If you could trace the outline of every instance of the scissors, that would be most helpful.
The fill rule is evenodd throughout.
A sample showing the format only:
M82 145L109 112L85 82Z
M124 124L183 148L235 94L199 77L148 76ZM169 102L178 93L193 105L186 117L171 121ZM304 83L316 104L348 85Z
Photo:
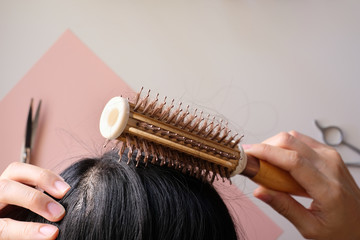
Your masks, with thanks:
M38 122L40 111L41 104L41 100L39 101L36 112L34 118L33 117L33 109L32 104L33 106L33 99L31 99L28 114L27 120L26 124L25 139L24 145L21 154L21 159L20 161L24 163L30 163L31 157L31 151L33 147L37 128L38 126Z
M348 147L359 154L360 154L360 149L345 141L343 132L339 127L335 126L331 126L325 127L321 126L317 120L315 120L315 124L319 129L322 133L324 142L328 145L334 147L341 146L339 145L344 145ZM360 163L346 163L347 166L360 167Z

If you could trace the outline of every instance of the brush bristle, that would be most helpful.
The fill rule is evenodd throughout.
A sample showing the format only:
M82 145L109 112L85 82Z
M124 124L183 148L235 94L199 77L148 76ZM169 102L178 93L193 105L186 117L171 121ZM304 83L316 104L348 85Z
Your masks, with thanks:
M149 163L173 168L178 170L185 174L207 181L213 182L217 177L218 174L224 181L230 178L229 171L225 168L209 162L178 151L174 151L173 149L133 136L125 133L124 140L120 141L118 145L118 152L120 159L127 149L127 156L129 160L134 159L137 167L140 163L146 166Z
M174 111L174 99L168 105L165 98L163 102L159 104L158 101L159 94L157 94L155 100L150 101L150 89L145 96L146 97L141 98L141 90L136 96L134 104L134 111L138 112L158 120L195 134L204 138L215 141L219 144L229 147L234 148L239 144L243 136L238 136L238 134L230 135L231 130L229 130L227 121L226 123L221 119L212 118L208 124L211 115L208 115L206 119L202 116L203 112L200 113L200 115L196 115L197 109L192 113L189 112L189 107L188 105L184 111L181 107L182 105L181 101Z

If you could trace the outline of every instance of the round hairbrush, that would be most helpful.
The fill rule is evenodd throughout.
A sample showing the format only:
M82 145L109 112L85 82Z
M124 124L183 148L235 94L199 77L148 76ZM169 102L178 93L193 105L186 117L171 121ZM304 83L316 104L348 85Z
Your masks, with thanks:
M189 105L183 109L180 102L176 107L173 100L168 103L166 97L160 103L158 94L154 99L150 99L150 90L143 98L140 91L133 100L121 97L114 97L105 106L100 119L100 131L103 137L111 141L115 141L115 145L119 147L119 156L121 157L127 147L130 160L134 154L137 162L143 161L145 165L149 163L163 165L175 168L183 172L211 182L220 177L224 180L236 175L241 174L268 188L296 195L307 196L306 192L292 177L289 173L255 157L245 154L240 144L242 137L232 132L227 123L210 115L204 116L203 112L196 110L190 111Z

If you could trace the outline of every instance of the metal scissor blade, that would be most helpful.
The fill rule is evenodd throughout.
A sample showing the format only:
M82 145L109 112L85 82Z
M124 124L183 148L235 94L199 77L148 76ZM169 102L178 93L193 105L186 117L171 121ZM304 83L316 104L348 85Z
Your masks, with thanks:
M25 136L25 140L24 147L27 148L31 148L32 132L32 109L33 99L31 99L30 104L27 120Z
M40 100L38 104L34 119L32 122L32 129L31 140L31 144L30 146L32 149L35 141L35 138L37 131L39 117L40 113L41 105L42 101Z

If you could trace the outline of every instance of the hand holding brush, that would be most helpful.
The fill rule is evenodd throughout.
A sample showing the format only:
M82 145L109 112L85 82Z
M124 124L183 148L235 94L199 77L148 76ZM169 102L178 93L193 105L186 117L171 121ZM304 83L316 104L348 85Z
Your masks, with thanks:
M254 191L254 195L268 204L294 224L300 232L305 238L314 239L338 240L339 239L360 239L360 230L358 226L360 221L360 192L359 188L348 170L341 157L334 149L298 132L292 131L288 133L281 133L265 141L261 144L244 145L247 154L266 160L267 162L284 170L290 173L297 182L305 189L312 201L311 206L307 208L301 204L294 198L288 194L282 192L271 190L265 187L260 187Z

